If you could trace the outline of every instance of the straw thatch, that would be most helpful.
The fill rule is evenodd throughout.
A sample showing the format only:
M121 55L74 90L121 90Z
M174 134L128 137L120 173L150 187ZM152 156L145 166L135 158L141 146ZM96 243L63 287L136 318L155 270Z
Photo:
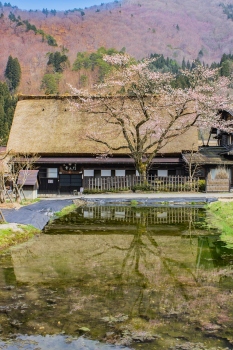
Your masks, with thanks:
M115 146L125 143L122 136L114 132L112 125L102 126L101 119L101 115L93 115L76 110L71 110L68 97L66 96L58 97L60 96L41 97L31 96L29 97L21 97L17 105L7 147L11 151L18 153L49 154L71 155L78 154L95 154L105 150L103 148L97 147L96 143L85 138L86 131L91 129L101 128L105 139L108 140ZM197 131L194 126L186 132L175 139L163 148L159 153L179 153L183 150L190 150L197 147L198 141ZM123 153L122 151L112 153Z
M231 165L233 164L233 160L225 158L223 152L225 148L223 147L215 147L211 146L213 147L204 147L200 149L200 151L195 154L187 153L186 153L182 155L185 162L188 163L204 165Z

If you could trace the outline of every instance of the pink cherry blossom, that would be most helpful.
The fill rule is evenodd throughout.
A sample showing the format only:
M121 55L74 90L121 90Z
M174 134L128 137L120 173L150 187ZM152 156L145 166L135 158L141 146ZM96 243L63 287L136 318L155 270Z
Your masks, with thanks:
M94 142L99 153L98 144L108 154L115 151L127 152L134 159L136 168L141 174L145 174L150 166L152 160L160 149L193 126L205 128L216 127L222 130L232 132L233 126L230 122L223 121L218 111L229 108L231 102L228 95L229 79L225 77L220 77L217 69L209 69L200 65L191 71L186 70L181 72L190 82L190 87L185 89L174 88L172 84L176 78L170 73L153 72L148 68L152 60L148 59L136 64L129 55L118 54L109 56L104 56L104 60L114 66L114 71L106 78L105 82L94 86L92 92L71 88L73 94L77 96L75 102L71 102L73 107L91 113L93 120L90 131L86 131L84 137ZM121 143L117 145L114 141L121 136ZM107 136L111 129L111 141Z

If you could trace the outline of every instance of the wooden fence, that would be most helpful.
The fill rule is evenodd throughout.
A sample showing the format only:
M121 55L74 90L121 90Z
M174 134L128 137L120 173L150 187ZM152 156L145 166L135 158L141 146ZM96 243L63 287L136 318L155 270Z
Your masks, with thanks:
M118 207L110 206L95 206L91 207L85 207L83 210L83 218L87 220L93 220L100 219L106 221L121 221L126 222L132 224L136 224L140 223L149 225L166 223L171 224L177 223L192 222L197 220L198 214L198 208L186 207L177 208L171 207L167 207L149 208L145 211L136 210L132 210L132 207L128 206L116 206ZM80 217L78 216L74 216L70 218L72 224L79 223Z
M199 188L199 178L195 178L191 179L190 177L182 176L172 176L162 177L152 176L148 176L146 180L142 177L138 176L127 176L123 177L119 176L117 177L104 177L96 178L90 177L85 179L84 184L84 188L88 190L99 191L110 191L114 190L118 191L131 190L144 190L172 192L198 192Z

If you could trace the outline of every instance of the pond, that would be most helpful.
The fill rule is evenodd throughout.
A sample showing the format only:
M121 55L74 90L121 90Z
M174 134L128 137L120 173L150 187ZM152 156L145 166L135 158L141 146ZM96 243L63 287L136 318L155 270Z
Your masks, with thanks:
M0 349L57 349L88 349L141 349L145 350L160 349L196 349L233 349L233 249L226 248L216 231L207 227L205 210L193 206L180 208L163 206L155 207L89 205L51 222L42 233L26 243L16 246L0 256Z

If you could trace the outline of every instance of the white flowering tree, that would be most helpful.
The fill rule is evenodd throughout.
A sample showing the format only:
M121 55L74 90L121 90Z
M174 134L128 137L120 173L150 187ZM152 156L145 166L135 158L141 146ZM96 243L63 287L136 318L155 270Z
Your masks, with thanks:
M217 110L226 108L229 103L227 92L229 81L226 77L220 77L217 70L208 69L200 65L191 71L184 71L180 74L184 74L189 82L189 88L183 89L174 87L175 77L169 73L153 72L148 68L152 60L147 60L141 63L134 63L128 55L117 54L110 56L105 56L104 60L113 65L115 69L103 84L96 85L92 93L72 88L72 93L78 97L74 103L76 108L90 112L93 117L89 130L85 134L85 138L94 142L96 146L100 145L105 148L105 153L120 152L128 153L134 160L136 169L142 176L146 175L153 159L161 148L175 138L184 133L193 125L201 125L202 127L219 126L221 122L217 114ZM119 145L114 141L120 136L121 141ZM111 131L111 137L106 135ZM94 117L98 113L98 118Z

